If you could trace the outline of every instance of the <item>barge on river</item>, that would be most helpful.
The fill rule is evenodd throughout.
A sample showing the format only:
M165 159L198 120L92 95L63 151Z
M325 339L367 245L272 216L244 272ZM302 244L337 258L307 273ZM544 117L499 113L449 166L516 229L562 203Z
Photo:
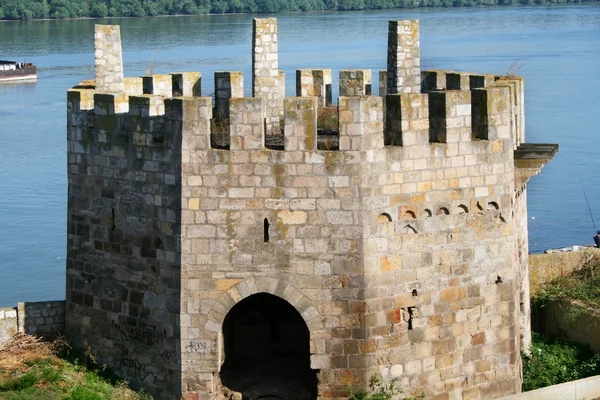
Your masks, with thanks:
M29 81L37 79L37 70L36 66L31 63L24 63L9 61L0 60L0 83L8 82L23 81Z

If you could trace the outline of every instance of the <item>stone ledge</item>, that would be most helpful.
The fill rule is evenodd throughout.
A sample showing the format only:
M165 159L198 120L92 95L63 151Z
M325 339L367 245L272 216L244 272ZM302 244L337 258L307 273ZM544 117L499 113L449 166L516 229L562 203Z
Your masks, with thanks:
M501 400L586 400L600 398L600 376L596 376L588 378L561 384L523 393L501 398Z

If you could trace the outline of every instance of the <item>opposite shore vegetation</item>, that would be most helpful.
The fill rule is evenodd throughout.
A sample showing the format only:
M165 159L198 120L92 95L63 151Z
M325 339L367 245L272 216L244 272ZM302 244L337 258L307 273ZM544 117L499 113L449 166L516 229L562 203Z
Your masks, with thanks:
M171 0L0 0L0 20L62 19L71 18L136 17L170 15L189 15L239 13L275 13L287 11L335 11L430 7L456 7L545 4L568 4L594 2L599 0L179 0L175 1Z

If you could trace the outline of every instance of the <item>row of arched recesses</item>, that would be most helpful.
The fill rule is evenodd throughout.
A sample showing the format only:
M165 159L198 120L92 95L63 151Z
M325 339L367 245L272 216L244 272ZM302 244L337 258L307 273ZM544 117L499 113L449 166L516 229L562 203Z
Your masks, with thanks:
M444 215L450 215L451 213L449 208L441 205L438 209L430 208L424 208L422 211L422 215L418 215L418 212L414 208L403 210L400 219L416 219L419 217L423 217L427 218L432 217L435 209L435 215L439 216ZM470 211L467 205L460 204L454 209L452 214L457 215L466 214ZM383 223L392 222L393 220L389 213L380 213L377 218L377 223ZM498 210L499 206L497 202L491 201L487 203L486 210ZM476 202L476 212L483 211L483 207L480 202Z
M268 218L264 218L263 223L263 241L267 244L270 240L270 224ZM402 214L400 218L403 219L418 219L417 211L414 209L406 209ZM384 212L378 215L377 220L378 223L385 223L392 222L393 220L390 214ZM459 204L454 210L453 214L458 215L469 213L469 208L463 204ZM441 206L435 212L437 216L446 215L450 215L449 207ZM497 202L491 201L486 206L487 210L498 210L499 206ZM433 216L432 208L424 208L422 212L423 213L422 217L428 218ZM476 204L477 211L483 211L483 207L479 201ZM415 234L416 231L413 226L407 225ZM407 233L411 233L408 230Z
M418 208L413 206L407 206L399 208L399 220L407 223L396 233L407 234L414 234L419 233L411 220L415 220L419 217L429 218L433 216L433 212L434 208L423 208L420 215L418 215ZM393 222L393 220L390 214L385 212L378 215L376 222L380 224L385 224ZM453 214L456 215L468 214L470 210L465 204L459 204L454 210ZM451 215L449 208L445 206L440 206L436 211L436 216ZM486 206L486 210L491 211L499 211L499 205L494 201L489 201ZM484 212L484 207L481 202L475 202L475 213L482 215ZM505 220L500 213L499 218L503 223Z
M310 333L306 323L296 308L278 296L266 293L258 293L249 296L234 305L225 317L222 327L225 360L221 367L220 376L222 384L233 391L241 393L244 400L261 399L309 400L317 398L317 371L310 368Z

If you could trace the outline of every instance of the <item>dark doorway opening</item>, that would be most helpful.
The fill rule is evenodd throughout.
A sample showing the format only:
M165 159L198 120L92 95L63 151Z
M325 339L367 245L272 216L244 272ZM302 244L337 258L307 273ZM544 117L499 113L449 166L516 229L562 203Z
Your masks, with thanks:
M310 336L309 331L302 317L294 307L277 296L264 293L259 293L242 300L231 309L224 320L223 329L225 360L220 373L222 384L232 390L242 393L243 399L248 400L275 398L286 400L312 400L317 398L317 384L316 371L310 369Z

